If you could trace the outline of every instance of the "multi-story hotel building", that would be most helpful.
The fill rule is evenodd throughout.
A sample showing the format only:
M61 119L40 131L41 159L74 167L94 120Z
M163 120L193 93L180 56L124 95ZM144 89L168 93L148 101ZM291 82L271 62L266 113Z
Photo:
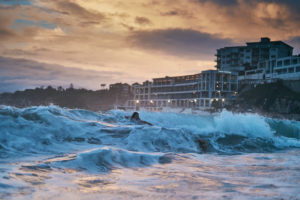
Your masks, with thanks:
M224 48L217 49L217 53L216 55L217 59L216 61L217 63L216 68L220 70L231 71L235 71L239 72L256 68L260 62L282 58L292 56L293 52L293 47L281 41L272 41L268 38L261 38L261 42L247 42L245 46L224 47Z
M244 83L247 84L256 84L275 81L279 79L286 80L300 80L300 56L293 56L293 47L281 41L272 41L268 38L261 38L261 42L246 42L247 46L225 47L217 50L217 66L216 64L217 69L222 70L230 71L240 73L238 78L240 85Z
M238 89L238 84L258 84L279 79L290 80L300 80L300 56L292 56L294 48L281 41L272 41L268 38L261 38L261 42L248 42L245 46L225 47L217 50L217 60L216 70L210 70L204 71L198 74L159 78L154 78L152 82L147 81L142 84L133 84L133 100L128 101L128 106L136 108L138 107L151 108L161 108L165 107L206 109L215 106L222 106L233 99L237 93Z
M237 93L238 82L236 73L232 72L219 71L215 70L207 70L198 74L179 76L159 78L154 78L152 82L147 81L142 84L137 84L133 85L133 89L134 99L128 102L128 106L134 107L155 108L169 107L196 108L203 109L208 108L215 104L220 105L224 105L226 101L230 101Z

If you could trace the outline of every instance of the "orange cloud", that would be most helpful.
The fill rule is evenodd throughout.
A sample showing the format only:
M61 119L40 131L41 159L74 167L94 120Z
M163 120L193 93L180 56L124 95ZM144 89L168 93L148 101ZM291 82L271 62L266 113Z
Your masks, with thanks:
M297 11L300 5L295 1L252 0L254 1L238 0L223 1L219 0L164 0L160 1L148 0L128 0L124 1L114 0L55 0L51 1L45 0L34 0L32 5L16 5L12 6L0 5L0 55L18 58L24 58L49 63L71 66L78 69L93 70L97 72L125 72L117 79L131 83L159 76L195 73L205 69L214 68L214 49L229 45L242 44L247 41L256 41L263 36L267 36L274 40L280 40L299 41L292 39L300 37L300 15ZM26 24L26 20L33 23Z

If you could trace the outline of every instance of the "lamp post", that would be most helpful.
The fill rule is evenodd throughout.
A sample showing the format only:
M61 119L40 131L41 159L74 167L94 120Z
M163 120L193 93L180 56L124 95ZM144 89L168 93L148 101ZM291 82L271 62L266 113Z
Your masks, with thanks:
M139 106L138 106L140 102L139 100L136 100L135 104L136 102L135 106L137 111L138 109L139 111Z

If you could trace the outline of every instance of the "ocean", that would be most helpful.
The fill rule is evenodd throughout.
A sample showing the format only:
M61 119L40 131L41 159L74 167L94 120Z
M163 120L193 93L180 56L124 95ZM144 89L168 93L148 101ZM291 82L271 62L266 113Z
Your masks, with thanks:
M215 115L199 115L140 111L141 119L150 122L153 126L137 124L125 118L133 113L114 109L107 112L93 112L81 109L68 109L55 106L45 106L22 108L23 109L6 106L0 106L0 199L106 199L212 199L300 199L300 122L296 121L267 118L256 114L237 114L225 111ZM207 150L203 145L202 141L207 141Z

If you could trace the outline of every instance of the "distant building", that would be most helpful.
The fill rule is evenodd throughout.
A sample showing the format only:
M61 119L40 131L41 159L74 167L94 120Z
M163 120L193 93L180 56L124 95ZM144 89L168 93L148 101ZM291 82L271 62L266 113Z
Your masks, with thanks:
M280 58L292 56L293 52L293 47L281 41L272 41L268 38L261 38L261 42L247 42L245 46L226 47L218 49L216 55L217 59L216 61L217 63L216 68L219 70L230 71L234 71L239 72L252 69L257 68L259 62L263 62L269 60L279 59Z
M198 74L179 76L159 78L154 78L152 82L147 81L142 84L133 86L133 91L134 99L128 102L128 106L135 107L154 108L171 107L194 108L203 109L211 107L214 102L218 102L224 106L226 100L230 100L237 94L237 73L213 70L208 70Z
M110 84L109 87L109 91L114 94L115 94L116 98L114 103L117 104L122 104L127 100L131 98L131 86L129 84L125 83L116 83L114 84Z

